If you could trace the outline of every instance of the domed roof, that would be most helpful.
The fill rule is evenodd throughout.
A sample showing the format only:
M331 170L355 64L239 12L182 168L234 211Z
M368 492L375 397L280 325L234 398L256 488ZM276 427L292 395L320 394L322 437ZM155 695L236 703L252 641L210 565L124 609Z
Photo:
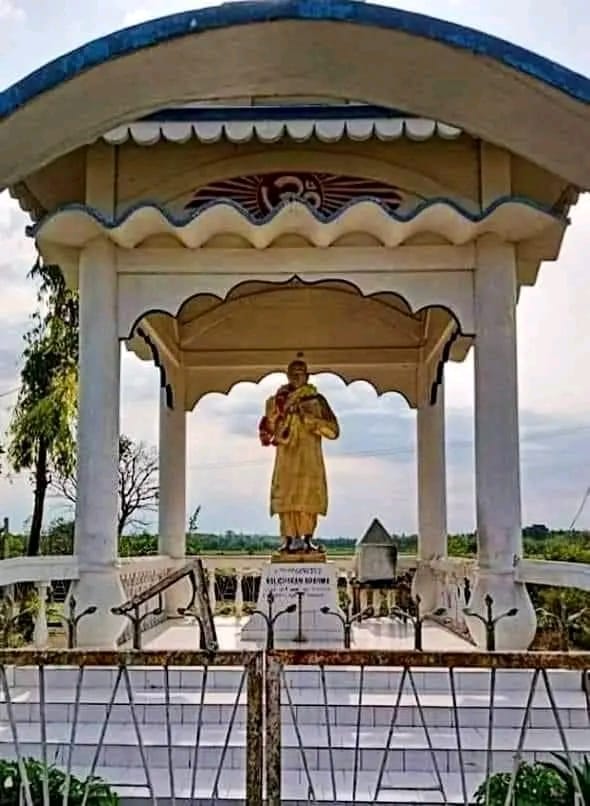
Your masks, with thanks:
M13 184L60 156L96 139L116 126L166 106L201 99L228 99L253 95L352 98L443 122L514 152L581 187L590 188L590 80L519 47L465 27L405 11L346 0L259 0L226 4L154 20L105 36L49 63L0 94L0 188Z

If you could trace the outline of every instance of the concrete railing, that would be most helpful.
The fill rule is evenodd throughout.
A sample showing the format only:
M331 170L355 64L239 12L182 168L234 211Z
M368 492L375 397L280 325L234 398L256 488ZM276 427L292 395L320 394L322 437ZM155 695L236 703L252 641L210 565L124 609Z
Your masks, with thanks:
M48 640L46 601L49 588L53 582L77 580L79 575L77 558L71 554L36 557L17 557L0 561L0 589L12 594L15 583L28 582L36 586L40 602L34 633L35 646L45 648ZM459 632L466 629L463 610L469 603L469 595L474 583L477 565L473 559L444 557L432 560L429 564L438 579L438 593L439 605L445 608L448 617ZM215 578L222 572L229 573L235 578L235 595L232 602L224 596L224 601L233 605L236 615L240 615L244 605L244 579L248 576L260 576L263 568L270 560L270 555L256 555L208 553L200 555L209 578L209 599L214 610L218 600ZM523 559L516 566L517 579L526 583L578 589L590 591L590 564ZM162 555L158 556L122 557L117 561L125 591L131 597L146 589L177 567L177 560ZM329 560L336 565L339 577L349 587L354 571L354 556L332 555ZM416 568L417 558L410 555L399 555L397 571L402 572Z
M5 588L21 582L43 583L47 585L56 580L72 580L78 578L78 564L77 557L72 555L50 555L52 556L29 557L17 557L6 559L0 561L0 588Z
M72 555L51 555L38 557L18 557L5 559L0 561L0 590L14 598L14 586L19 583L31 583L35 585L39 601L39 606L35 615L35 622L33 634L33 641L35 646L41 650L48 645L49 633L46 607L49 588L55 581L70 581L78 579L79 572L77 558Z
M517 576L520 581L527 583L560 587L575 588L586 591L590 591L590 564L528 559L522 559L517 566Z

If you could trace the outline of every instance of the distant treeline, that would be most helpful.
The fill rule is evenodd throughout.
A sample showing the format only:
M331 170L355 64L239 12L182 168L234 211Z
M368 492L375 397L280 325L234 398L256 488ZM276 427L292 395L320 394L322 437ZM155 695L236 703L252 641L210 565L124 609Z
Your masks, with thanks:
M590 532L582 531L550 530L541 523L523 529L524 556L564 561L590 563ZM187 553L193 555L208 553L224 553L267 554L278 546L277 536L238 533L227 531L222 534L199 533L187 533ZM73 554L73 522L60 519L53 522L41 537L41 554ZM153 534L141 533L120 537L119 552L121 556L137 556L158 554L158 536ZM472 534L449 535L449 555L470 557L476 555L476 535ZM0 538L0 557L19 556L25 552L25 535L11 534ZM354 539L339 537L324 540L330 553L353 554L356 543ZM417 535L394 535L400 553L409 554L417 553Z

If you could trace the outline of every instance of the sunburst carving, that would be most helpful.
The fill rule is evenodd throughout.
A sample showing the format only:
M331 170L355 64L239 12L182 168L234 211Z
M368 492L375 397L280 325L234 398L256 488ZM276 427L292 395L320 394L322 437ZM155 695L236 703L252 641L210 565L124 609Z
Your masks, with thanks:
M271 173L246 175L211 183L198 189L186 205L184 209L197 210L212 202L231 201L244 208L254 220L263 219L283 204L293 201L303 202L322 216L330 217L354 201L361 199L369 199L377 201L390 211L398 210L404 198L403 193L398 188L377 180L327 173L303 172Z

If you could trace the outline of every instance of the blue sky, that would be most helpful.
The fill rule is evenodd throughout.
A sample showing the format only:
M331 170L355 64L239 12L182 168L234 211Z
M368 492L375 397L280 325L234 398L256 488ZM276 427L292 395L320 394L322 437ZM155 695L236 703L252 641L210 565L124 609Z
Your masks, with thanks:
M522 291L518 315L519 341L519 385L521 416L523 516L525 523L544 522L555 527L568 526L590 481L590 348L586 324L590 301L587 257L590 253L590 198L583 198L574 211L559 263L543 265L537 286ZM375 515L391 530L408 532L416 528L415 415L397 395L380 398L365 384L344 385L332 376L316 378L341 419L343 438L327 447L331 511L320 527L323 535L358 537ZM202 505L202 529L272 532L275 528L268 515L268 486L273 454L257 445L256 423L264 400L277 384L276 376L256 385L242 384L227 397L213 395L202 401L189 419L189 508ZM0 0L0 84L3 88L50 59L94 37L142 20L206 4L157 0L42 3L37 0ZM437 0L435 14L514 41L590 76L590 4L585 0L565 0L560 4L543 0ZM23 234L26 218L5 193L0 196L0 395L17 386L22 336L34 304L34 289L25 277L33 258L33 247ZM449 528L454 531L474 528L473 441L473 371L471 359L460 365L450 365L447 374ZM157 443L157 372L124 354L122 374L122 429L134 438ZM31 491L26 478L0 478L0 517L9 514L13 527L19 529L31 510ZM397 7L433 14L432 1L396 2ZM0 429L5 427L14 396L0 396ZM48 519L65 513L60 501L49 501ZM590 529L590 505L577 523Z

